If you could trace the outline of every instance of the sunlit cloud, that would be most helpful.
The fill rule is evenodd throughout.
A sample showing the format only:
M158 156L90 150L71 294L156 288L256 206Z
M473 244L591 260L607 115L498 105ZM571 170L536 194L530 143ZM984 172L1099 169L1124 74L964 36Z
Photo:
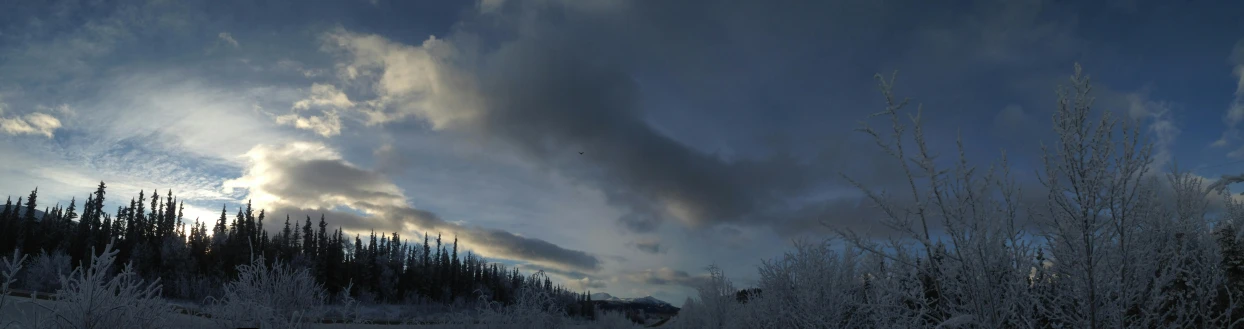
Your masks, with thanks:
M61 127L61 121L50 115L42 113L32 113L19 117L0 118L0 132L14 135L25 134L29 134L42 135L48 138L52 138L55 130Z
M347 207L368 214L367 220L373 227L398 231L409 234L424 231L441 232L458 238L470 249L484 256L527 261L552 267L589 271L598 271L601 263L595 256L581 251L567 249L543 240L525 237L501 230L447 221L432 213L409 206L402 190L381 174L374 171L358 167L343 159L340 154L323 144L306 142L296 142L283 145L259 145L247 153L249 164L242 177L226 181L223 185L227 193L240 188L248 190L247 198L253 201L257 207L271 209L279 213L291 210L317 210L326 212L339 207Z

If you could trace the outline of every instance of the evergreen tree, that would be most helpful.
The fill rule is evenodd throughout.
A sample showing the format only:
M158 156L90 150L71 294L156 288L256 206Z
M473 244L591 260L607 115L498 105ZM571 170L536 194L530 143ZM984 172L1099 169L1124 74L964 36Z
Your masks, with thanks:
M177 214L177 205L178 201L173 196L170 188L165 199L164 217L162 217L161 230L158 236L162 239L166 237L172 236L176 227L178 217ZM162 245L162 241L157 241L157 245Z
M22 219L21 231L19 233L22 237L23 243L21 248L25 254L33 254L37 253L42 242L41 232L36 218L37 194L38 189L36 188L28 196L24 213Z
M262 235L266 237L268 231L264 228L265 210L260 210L259 214L257 218L256 226L256 230L257 230L263 233L259 234ZM266 245L266 240L265 242L265 247Z
M136 210L131 220L133 227L132 238L136 241L142 233L143 228L147 226L145 224L147 216L145 206L146 200L145 191L141 190L137 202L130 207L133 208L136 206Z
M19 223L14 219L17 207L20 207L20 197L18 206L13 206L11 196L7 198L3 211L0 214L0 253L7 254L16 248L16 240L19 236L18 231Z
M103 210L103 203L105 199L105 193L106 185L101 181L94 195L94 201L92 204L92 214L89 218L88 239L89 243L87 244L88 248L92 247L96 250L102 252L108 241L104 241L100 233L103 219L106 214Z
M291 227L290 218L287 213L287 216L284 227L280 237L281 242L280 246L283 256L289 257L288 250L296 243L293 238L293 233Z
M70 248L69 252L74 263L78 263L86 254L88 246L89 222L88 218L92 216L92 212L94 201L94 197L92 194L84 205L83 215L79 219L76 224L74 230L73 238L70 244ZM19 204L21 200L19 197Z
M235 214L234 219L230 222L229 231L229 236L231 241L240 241L242 236L241 231L245 229L238 226L244 226L244 216L243 212L240 207Z
M61 225L60 229L61 233L66 235L70 234L73 220L77 219L78 215L76 205L76 198L71 198L71 201L63 216L61 216Z
M327 252L327 242L326 222L323 213L319 222L316 246L317 244L316 252L319 260L324 260Z
M185 223L183 222L184 216L184 201L178 203L178 209L176 218L178 225L179 234L183 240L186 236L185 228Z
M457 247L458 241L455 235L453 242L449 276L447 284L451 287L450 296L451 300L457 296L462 289L461 285L462 283L460 275L461 270L457 252Z
M331 260L328 254L328 248L329 250L325 218L323 214L321 214L316 242L316 256L315 260L317 277L324 283L328 277L329 265L332 260Z
M112 231L113 223L112 216L105 216L104 220L101 224L101 231L99 235L103 241L112 241ZM118 206L117 213L119 217L122 214L124 210L122 207Z
M362 242L360 236L356 233L355 242L355 246L351 257L354 261L357 264L362 257L364 251L363 250Z
M1 212L0 210L0 224L7 224L9 215L12 208L12 201L10 195L6 200L5 206Z
M293 232L293 236L288 248L290 252L291 256L298 254L302 247L302 237L301 230L294 229ZM297 226L296 222L294 226Z
M159 202L160 198L158 191L153 191L150 202L150 212L145 220L140 236L143 242L150 241L153 236L155 236L157 230L157 226L163 216Z
M312 228L311 219L309 215L308 215L302 230L303 241L302 250L303 254L309 259L313 259L315 256L315 239Z
M222 205L222 210L217 222L213 230L213 240L222 242L227 235L226 231L227 211L227 205Z
M243 235L248 241L257 241L259 236L257 230L258 230L252 206L252 202L248 200L245 212L245 223L244 227L245 229Z

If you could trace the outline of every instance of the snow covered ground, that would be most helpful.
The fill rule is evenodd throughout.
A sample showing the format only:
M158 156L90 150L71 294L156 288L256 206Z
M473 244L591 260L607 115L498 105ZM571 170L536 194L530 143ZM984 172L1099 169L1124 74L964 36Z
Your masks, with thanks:
M40 300L22 297L8 296L6 305L0 309L0 318L4 324L9 324L9 328L22 329L42 328L41 323L46 323L49 313L47 309L58 305L64 305L63 302ZM210 320L205 318L190 315L171 313L167 317L168 327L189 328L213 328Z
M45 322L48 313L44 307L50 308L60 302L13 296L9 296L7 305L0 309L0 328L5 328L4 324L13 323L7 328L20 329L41 328L40 323L41 319ZM522 326L479 325L461 324L407 324L403 325L383 324L311 324L305 328L330 328L334 329L375 328L395 329L406 328L433 329L518 328L526 328ZM164 328L213 329L224 328L210 319L198 316L176 313L171 313L166 318ZM627 328L626 326L610 325L599 323L569 323L563 328L574 329L601 328ZM382 313L380 309L393 309L401 306L395 305L383 305L372 309L377 309L375 313ZM182 302L170 302L170 305L193 307L191 304Z
M23 258L16 255L0 259L4 269L0 277L0 329L62 328L226 328L253 327L276 328L594 328L606 329L639 327L619 313L603 312L591 323L565 317L552 295L543 290L520 290L516 303L505 307L487 307L450 312L429 312L427 306L399 305L363 306L346 297L332 305L325 304L322 289L305 269L296 269L279 263L270 267L259 261L239 267L239 278L225 285L222 298L209 298L202 303L168 300L159 297L159 286L155 283L144 283L128 266L115 276L108 274L118 252L109 245L101 255L91 257L91 261L61 279L63 288L51 297L31 298L29 293L14 292L9 286L21 271ZM348 324L320 324L320 318L335 315L354 319Z

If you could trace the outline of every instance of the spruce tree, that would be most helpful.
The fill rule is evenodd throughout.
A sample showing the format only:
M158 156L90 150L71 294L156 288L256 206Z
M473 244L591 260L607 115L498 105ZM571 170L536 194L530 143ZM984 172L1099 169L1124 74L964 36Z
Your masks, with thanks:
M281 243L280 247L282 251L282 255L288 258L287 252L290 247L295 243L293 240L293 233L291 227L290 218L288 214L280 237Z
M36 223L37 220L35 211L37 206L37 193L38 189L36 187L29 195L26 201L26 205L25 210L22 215L23 222L23 226L29 226L33 227Z
M222 210L217 222L213 230L214 240L223 240L226 236L226 223L227 205L222 205Z
M453 242L449 276L447 284L451 287L450 295L451 300L456 297L457 297L462 288L461 285L460 270L460 264L457 253L457 238L455 235Z
M88 225L88 241L87 248L93 248L97 251L101 252L108 241L103 241L100 235L102 223L105 213L103 210L103 204L105 197L105 184L101 181L94 195L94 200L91 204L92 210Z
M40 235L39 224L36 218L37 194L37 188L30 193L26 204L25 211L22 218L22 228L19 232L20 238L23 242L21 247L24 254L36 254L43 240Z
M327 237L325 216L322 214L319 222L317 238L317 251L318 259L325 262L325 257L328 248L327 243Z
M242 231L244 228L239 227L244 225L244 215L240 207L235 214L234 219L230 223L229 232L230 240L240 240Z
M9 224L9 226L4 233L7 237L4 241L0 241L4 246L4 251L7 253L14 250L20 249L22 246L20 241L23 237L22 234L25 229L23 221L24 216L22 216L24 197L19 196L17 202L14 206L12 212L8 215L6 220Z
M330 257L328 255L328 241L325 218L322 213L319 225L319 229L317 235L315 265L316 263L316 275L322 282L326 282L331 261Z
M255 216L253 211L252 204L251 200L248 200L245 212L245 231L244 235L245 239L250 241L254 241L258 240L259 233L257 232L258 228L256 222Z
M1 212L0 210L0 224L8 224L8 218L12 208L13 208L12 204L11 195L6 200L5 206Z
M311 219L309 215L308 215L302 230L303 241L302 250L305 256L309 259L313 259L315 255L315 238L312 229Z
M17 209L20 205L20 196L19 203L16 207L12 203L11 196L6 201L3 211L0 215L0 254L8 254L16 247L15 242L17 238L19 223L15 220Z
M264 230L264 220L266 216L265 210L260 210L259 214L256 220L256 227L258 231L263 233L259 233L259 235L267 236L266 228Z
M90 231L89 224L89 219L93 212L94 196L90 195L84 207L83 217L80 217L75 228L74 237L70 244L70 248L69 252L72 259L72 263L76 264L82 260L87 254L90 243L88 241ZM19 197L19 202L21 201Z
M172 194L170 188L165 199L166 205L165 203L164 217L162 217L162 229L159 235L161 239L172 235L176 226L178 217L177 214L177 205L178 201ZM157 245L161 245L163 244L158 242Z
M298 254L299 250L300 250L302 245L302 241L301 230L294 229L293 232L293 236L288 248L289 248L291 256ZM294 225L297 226L296 222Z
M101 225L101 229L99 235L104 241L111 241L112 237L112 233L113 221L112 216L106 215L104 220ZM119 218L123 211L122 207L118 206L117 213Z
M176 219L178 225L179 235L184 239L186 235L184 228L185 224L183 221L184 217L184 201L180 201L178 204L178 209Z
M139 220L140 222L146 218L146 213L145 204L146 200L145 191L141 190L138 199L135 204L131 206L133 208L136 204L136 210L134 214L134 218Z
M162 217L162 213L159 201L160 197L158 191L153 191L150 203L150 212L144 223L141 236L143 241L150 241L151 237L155 236L159 222Z
M355 263L357 264L364 252L360 236L356 233L355 242L355 247L351 256Z

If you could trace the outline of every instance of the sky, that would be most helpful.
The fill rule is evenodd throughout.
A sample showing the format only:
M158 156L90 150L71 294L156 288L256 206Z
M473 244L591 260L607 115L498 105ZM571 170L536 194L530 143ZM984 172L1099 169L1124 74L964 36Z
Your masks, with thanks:
M37 187L44 204L85 197L101 179L109 185L106 210L140 191L170 191L185 201L189 220L217 218L222 205L231 213L249 200L272 216L320 216L352 233L395 232L416 240L425 232L459 238L466 249L527 271L545 270L567 287L628 297L654 296L678 305L715 263L739 286L754 284L762 260L780 256L796 240L830 238L833 228L866 229L879 214L843 176L880 190L901 188L906 179L896 163L854 127L886 106L873 75L897 73L896 94L922 106L925 132L934 151L950 154L959 135L971 161L987 164L1005 151L1021 186L1034 186L1041 141L1050 141L1056 86L1068 83L1076 62L1093 78L1097 106L1138 121L1155 146L1155 165L1166 168L1176 164L1206 178L1241 172L1244 159L1244 3L1224 1L862 1L585 1L557 0L399 1L192 0L40 1L0 1L0 193L17 198Z

